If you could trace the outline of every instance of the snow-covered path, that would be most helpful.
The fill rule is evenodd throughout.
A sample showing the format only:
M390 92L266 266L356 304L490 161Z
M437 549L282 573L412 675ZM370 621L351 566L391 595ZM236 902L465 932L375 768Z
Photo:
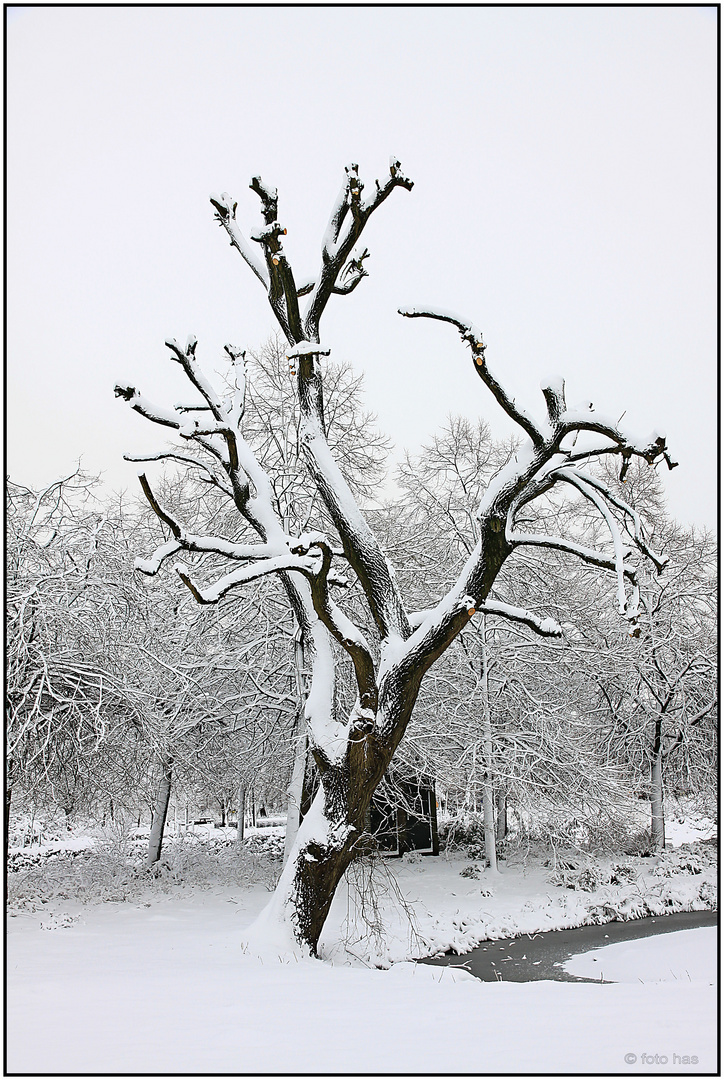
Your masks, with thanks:
M288 963L242 955L239 943L242 929L269 895L259 887L237 895L210 892L156 902L149 907L109 904L83 910L82 922L51 932L40 929L38 916L11 919L8 943L8 1071L13 1072L139 1072L143 1073L364 1072L685 1072L672 1055L698 1057L692 1072L716 1070L716 989L706 981L604 985L554 983L484 984L461 972L405 963L384 972L306 961ZM711 949L704 939L689 938L688 955L698 948Z

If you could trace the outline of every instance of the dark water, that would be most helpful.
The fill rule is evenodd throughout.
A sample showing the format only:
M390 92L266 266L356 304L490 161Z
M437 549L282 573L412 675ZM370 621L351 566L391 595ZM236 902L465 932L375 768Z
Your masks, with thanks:
M718 911L692 911L628 921L586 926L484 942L465 955L449 953L437 958L427 958L419 962L434 965L446 965L463 968L484 981L521 981L548 980L582 982L597 982L597 980L576 977L565 972L561 965L573 956L612 944L677 931L718 925Z

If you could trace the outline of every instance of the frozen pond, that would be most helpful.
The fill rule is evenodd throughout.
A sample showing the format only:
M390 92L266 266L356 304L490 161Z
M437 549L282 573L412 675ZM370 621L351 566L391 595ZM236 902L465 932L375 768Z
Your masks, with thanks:
M616 946L655 936L710 927L711 944L703 948L712 958L712 970L716 973L716 928L718 924L718 912L693 911L632 921L582 926L570 929L525 935L515 938L484 942L464 956L449 953L442 957L425 959L424 964L460 966L484 981L507 981L524 982L542 980L599 982L604 981L628 981L617 978L615 972L621 970L621 962L612 960L609 950ZM657 949L650 946L645 951L640 948L627 954L627 972L632 957L641 957L641 979L646 982L645 973L651 970L651 959L656 956ZM607 955L605 965L595 951L605 949ZM677 948L677 958L681 950Z

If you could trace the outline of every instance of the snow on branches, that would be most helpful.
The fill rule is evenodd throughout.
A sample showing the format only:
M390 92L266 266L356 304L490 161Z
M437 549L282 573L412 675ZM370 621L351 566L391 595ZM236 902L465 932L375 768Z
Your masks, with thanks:
M152 575L179 552L215 555L235 565L211 581L201 582L179 561L175 571L200 604L208 604L262 576L277 575L297 621L312 674L305 705L309 743L322 783L313 810L324 826L301 828L273 904L278 917L292 919L297 940L314 950L335 889L365 831L367 806L409 723L424 675L472 618L481 613L519 622L543 637L561 637L562 628L554 619L508 603L492 592L504 563L518 548L551 548L612 572L617 580L619 609L637 634L638 586L628 541L661 571L666 560L650 550L637 512L583 468L610 454L620 457L622 480L633 457L674 467L662 432L642 440L593 408L573 411L566 405L563 379L555 378L541 384L548 419L542 424L520 407L490 367L480 329L453 313L437 309L401 310L406 317L435 319L453 325L471 351L474 369L497 403L523 432L525 439L486 487L478 507L466 560L453 586L428 610L411 614L396 574L330 448L325 413L325 372L319 360L330 352L320 346L320 320L330 296L350 293L366 274L360 237L371 215L398 186L410 191L413 185L393 157L387 178L366 195L357 164L350 164L321 243L321 266L313 281L298 285L281 240L287 232L278 219L278 192L255 176L249 185L261 202L262 222L247 241L236 223L237 202L226 193L211 198L217 220L265 290L275 317L290 346L287 355L295 383L298 412L297 444L335 537L309 531L298 522L298 536L275 500L275 482L244 435L247 376L243 351L226 345L233 372L232 390L219 394L198 363L196 338L166 343L200 400L169 409L156 406L132 386L116 386L116 394L152 423L175 430L192 455L171 450L144 460L168 459L198 469L200 478L230 499L237 516L259 539L251 544L191 532L158 501L144 473L140 480L149 504L170 534L150 557L137 560L136 569ZM610 536L610 548L599 549L576 538L530 532L523 510L554 490L574 489L596 513ZM345 718L336 715L334 642L354 669L358 700ZM334 560L357 587L355 603L367 607L362 616L332 600L330 589L342 582Z
M563 379L559 377L542 382L541 387L547 407L548 427L542 428L524 411L519 409L490 369L485 356L485 346L480 330L454 313L440 309L400 309L400 315L411 318L428 318L449 323L457 328L463 341L470 347L477 373L506 413L523 429L529 440L488 487L477 514L481 527L486 520L495 531L504 528L505 542L510 550L523 546L548 547L569 553L594 565L613 570L617 575L619 612L629 620L632 634L638 632L639 594L635 571L623 565L627 554L618 523L610 508L617 507L634 525L633 539L636 546L661 572L667 559L655 554L647 544L640 519L636 512L596 479L573 467L574 463L586 465L607 454L618 454L623 461L619 477L623 481L632 457L640 457L650 465L663 459L671 470L676 466L669 455L664 435L656 431L644 440L621 428L618 422L595 411L569 410L566 405ZM535 499L551 490L558 483L573 485L597 509L611 536L612 552L602 553L562 537L526 533L516 529L516 515ZM586 444L578 439L582 432L597 436ZM631 593L626 592L625 579L631 582Z

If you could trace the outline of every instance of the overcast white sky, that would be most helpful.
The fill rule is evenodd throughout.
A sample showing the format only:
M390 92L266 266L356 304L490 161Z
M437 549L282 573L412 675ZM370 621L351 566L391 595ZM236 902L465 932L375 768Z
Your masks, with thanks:
M14 480L37 484L55 479L79 457L116 487L135 487L135 467L121 461L122 453L159 449L166 437L113 398L113 383L127 378L160 403L173 404L185 393L162 341L196 333L200 361L220 368L224 341L254 348L274 326L263 290L214 222L208 194L228 189L239 201L238 220L247 233L261 220L248 180L257 173L280 190L279 214L297 281L315 273L321 237L348 161L356 161L367 184L387 175L389 154L396 154L416 187L395 191L366 227L369 276L351 297L333 297L322 325L323 342L366 375L368 403L398 445L415 449L453 412L485 416L500 435L506 430L452 327L399 318L397 306L426 304L453 309L483 328L491 366L526 408L543 415L540 379L554 372L566 378L569 404L588 399L644 434L664 428L680 467L665 477L672 511L683 521L712 526L716 523L716 33L716 8L12 8L8 9L7 470Z

